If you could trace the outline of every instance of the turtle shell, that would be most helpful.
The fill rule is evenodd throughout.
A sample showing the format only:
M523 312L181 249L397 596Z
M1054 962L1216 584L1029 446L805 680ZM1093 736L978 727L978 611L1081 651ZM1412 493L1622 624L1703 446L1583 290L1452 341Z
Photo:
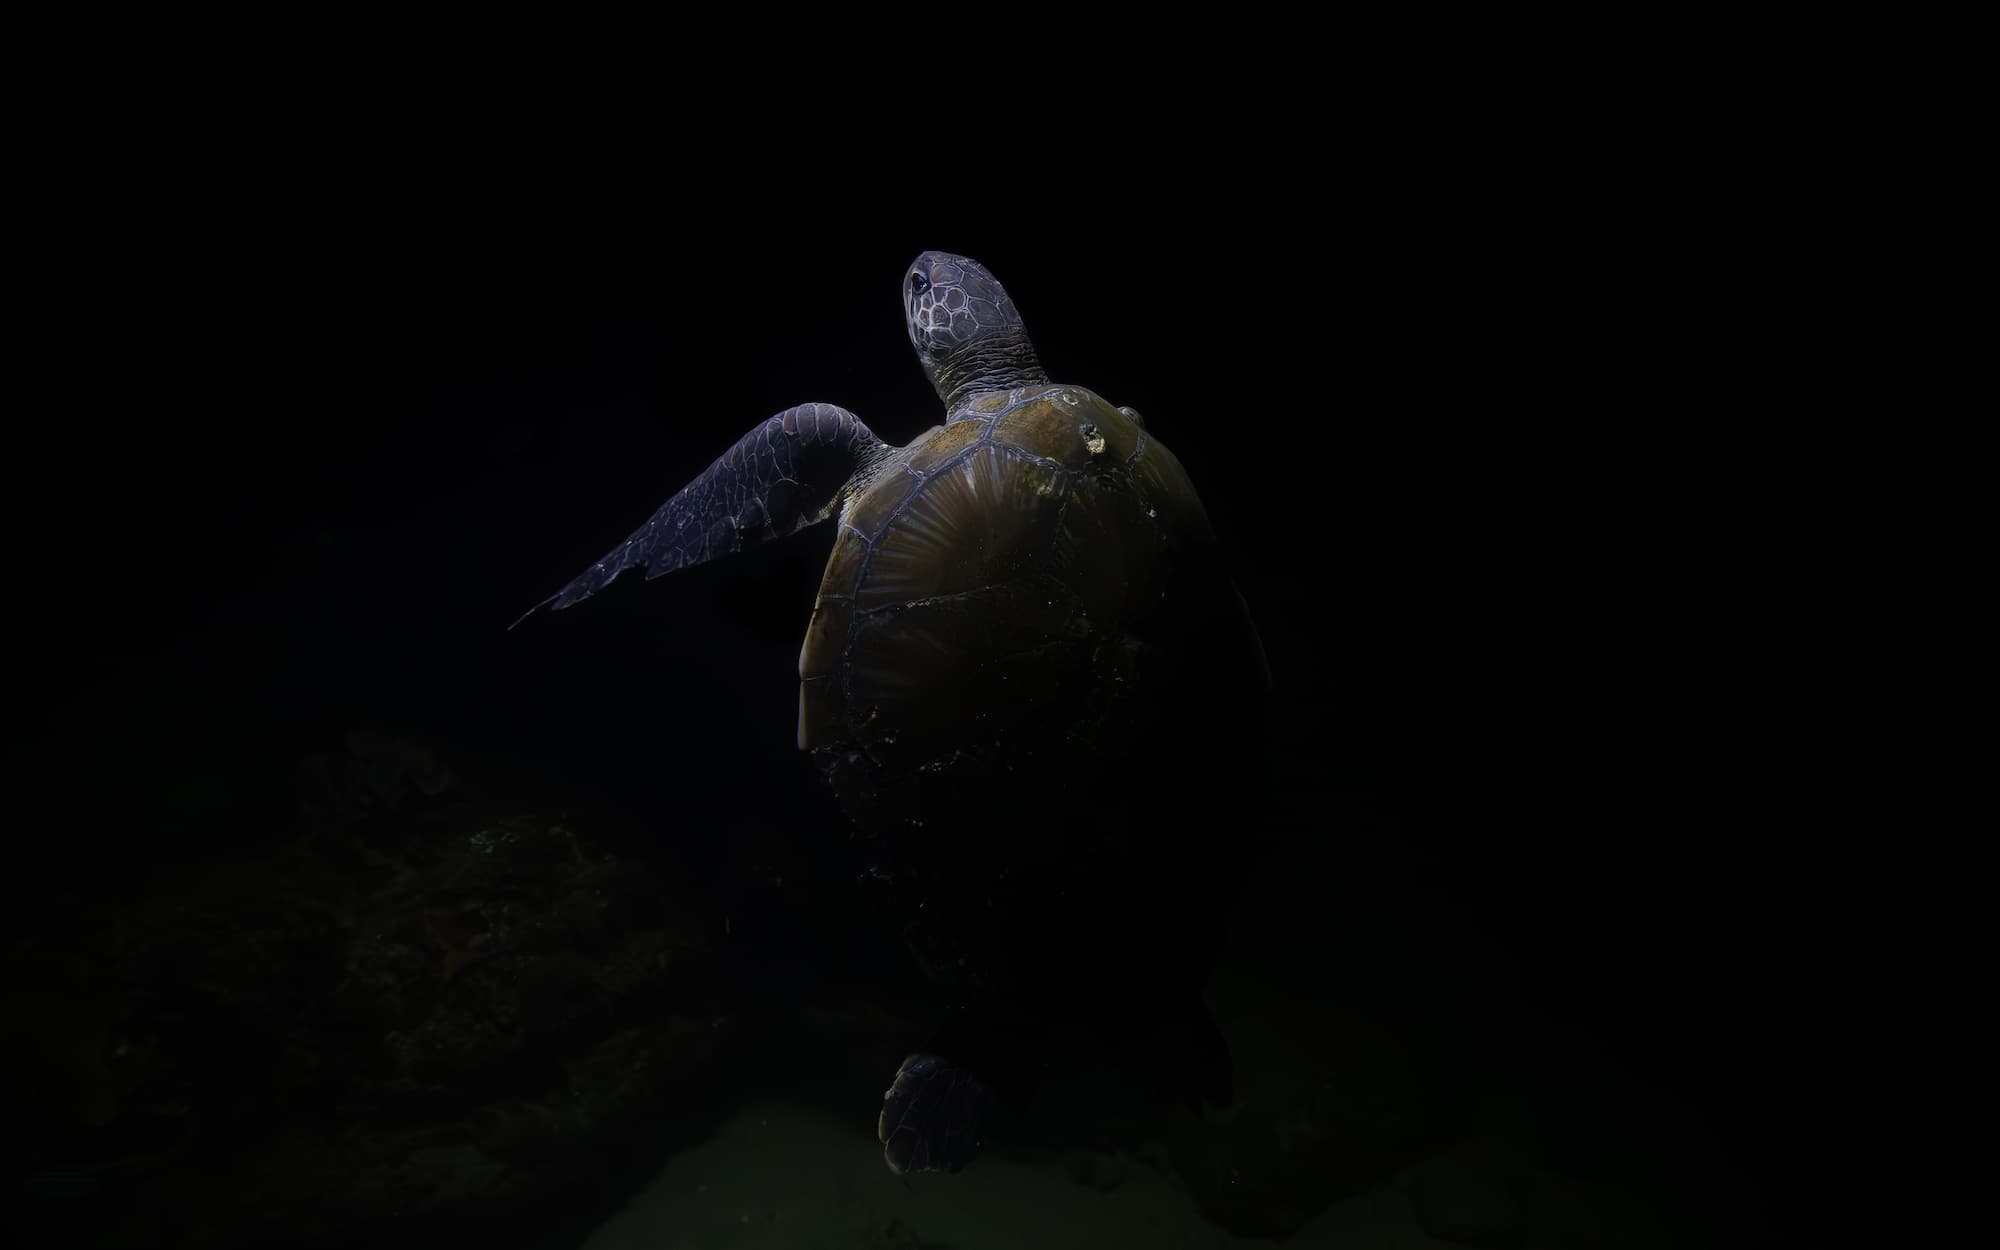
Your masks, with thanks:
M799 744L819 754L843 803L856 818L921 822L946 792L963 798L968 776L989 777L1059 758L1072 767L1134 748L1144 695L1163 697L1200 622L1223 608L1228 582L1216 568L1213 535L1194 488L1173 454L1131 417L1081 387L1051 385L984 397L969 413L920 437L846 505L802 651Z

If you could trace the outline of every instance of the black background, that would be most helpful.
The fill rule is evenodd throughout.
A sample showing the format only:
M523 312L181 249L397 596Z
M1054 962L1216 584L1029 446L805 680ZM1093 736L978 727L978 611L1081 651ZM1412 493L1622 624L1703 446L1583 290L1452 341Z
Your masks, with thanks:
M1837 1190L1866 1203L1872 986L1884 975L1859 851L1825 818L1809 733L1816 710L1791 578L1816 555L1783 404L1759 369L1776 334L1754 236L1643 180L1454 174L1364 179L1329 195L1306 184L1220 187L1190 168L1163 165L1121 187L1051 173L1024 203L863 208L808 185L765 198L663 197L648 220L611 222L522 174L437 196L401 180L193 182L138 209L106 207L44 253L31 373L48 382L14 411L10 535L21 783L60 813L61 833L19 838L7 885L22 924L54 886L243 846L287 818L298 758L360 725L406 726L470 755L523 762L615 799L699 864L747 820L808 826L832 812L791 743L796 649L830 535L824 532L505 628L622 536L756 420L808 399L843 404L900 444L937 415L897 318L902 266L929 246L976 255L1008 283L1053 373L1143 411L1198 483L1265 633L1289 757L1322 766L1328 794L1368 794L1524 971L1517 993L1702 1114L1733 1147L1727 1170L1776 1203ZM1321 870L1350 864L1330 814Z

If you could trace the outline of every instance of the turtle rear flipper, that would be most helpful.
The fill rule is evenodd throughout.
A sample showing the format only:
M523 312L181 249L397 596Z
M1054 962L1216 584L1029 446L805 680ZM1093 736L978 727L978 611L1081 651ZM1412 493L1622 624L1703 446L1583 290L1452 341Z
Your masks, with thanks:
M888 1167L895 1173L960 1170L979 1153L990 1119L993 1101L990 1089L968 1071L932 1053L920 1052L905 1059L885 1096L877 1127Z
M645 567L647 579L737 552L747 546L788 535L830 517L850 484L863 483L890 451L854 413L831 404L802 404L770 418L752 430L665 503L627 539L553 595L523 613L515 625L544 607L561 609L593 595L629 568Z
M1197 999L1172 1026L1160 1080L1160 1095L1177 1099L1192 1113L1200 1115L1204 1104L1220 1109L1233 1103L1233 1058L1226 1039L1210 1013Z
M877 1129L887 1164L894 1172L958 1171L976 1156L1001 1113L1022 1114L1039 1087L1048 1044L1045 1017L1030 1003L1007 998L982 996L953 1005L924 1050L905 1059L885 1095Z

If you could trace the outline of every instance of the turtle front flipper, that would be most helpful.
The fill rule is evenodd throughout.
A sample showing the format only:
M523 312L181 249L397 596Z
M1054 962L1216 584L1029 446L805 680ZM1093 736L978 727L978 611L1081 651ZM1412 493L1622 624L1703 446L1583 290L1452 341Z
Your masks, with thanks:
M743 547L791 534L832 515L845 488L890 451L854 413L831 404L805 404L786 410L757 426L664 504L627 539L552 596L529 608L514 625L544 607L563 609L597 592L629 568L644 566L647 579L740 551Z

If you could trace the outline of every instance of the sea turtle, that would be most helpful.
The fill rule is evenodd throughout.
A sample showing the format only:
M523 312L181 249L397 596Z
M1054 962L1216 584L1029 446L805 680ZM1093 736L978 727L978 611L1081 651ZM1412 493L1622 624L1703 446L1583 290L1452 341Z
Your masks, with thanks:
M921 254L901 280L906 331L945 409L945 421L897 449L846 408L817 402L788 409L755 427L627 539L537 608L574 605L633 567L653 578L837 516L838 532L801 650L798 744L813 753L859 833L876 840L871 858L912 900L912 950L962 991L934 1039L899 1068L877 1125L892 1170L957 1170L977 1152L992 1099L1019 1100L1034 1086L1051 1033L1098 1043L1106 1053L1167 1054L1166 1074L1183 1095L1228 1100L1228 1053L1198 1000L1222 854L1190 852L1189 821L1207 819L1203 796L1231 798L1267 675L1247 610L1221 564L1207 517L1182 466L1136 412L1048 377L1006 290L975 260L936 251Z

